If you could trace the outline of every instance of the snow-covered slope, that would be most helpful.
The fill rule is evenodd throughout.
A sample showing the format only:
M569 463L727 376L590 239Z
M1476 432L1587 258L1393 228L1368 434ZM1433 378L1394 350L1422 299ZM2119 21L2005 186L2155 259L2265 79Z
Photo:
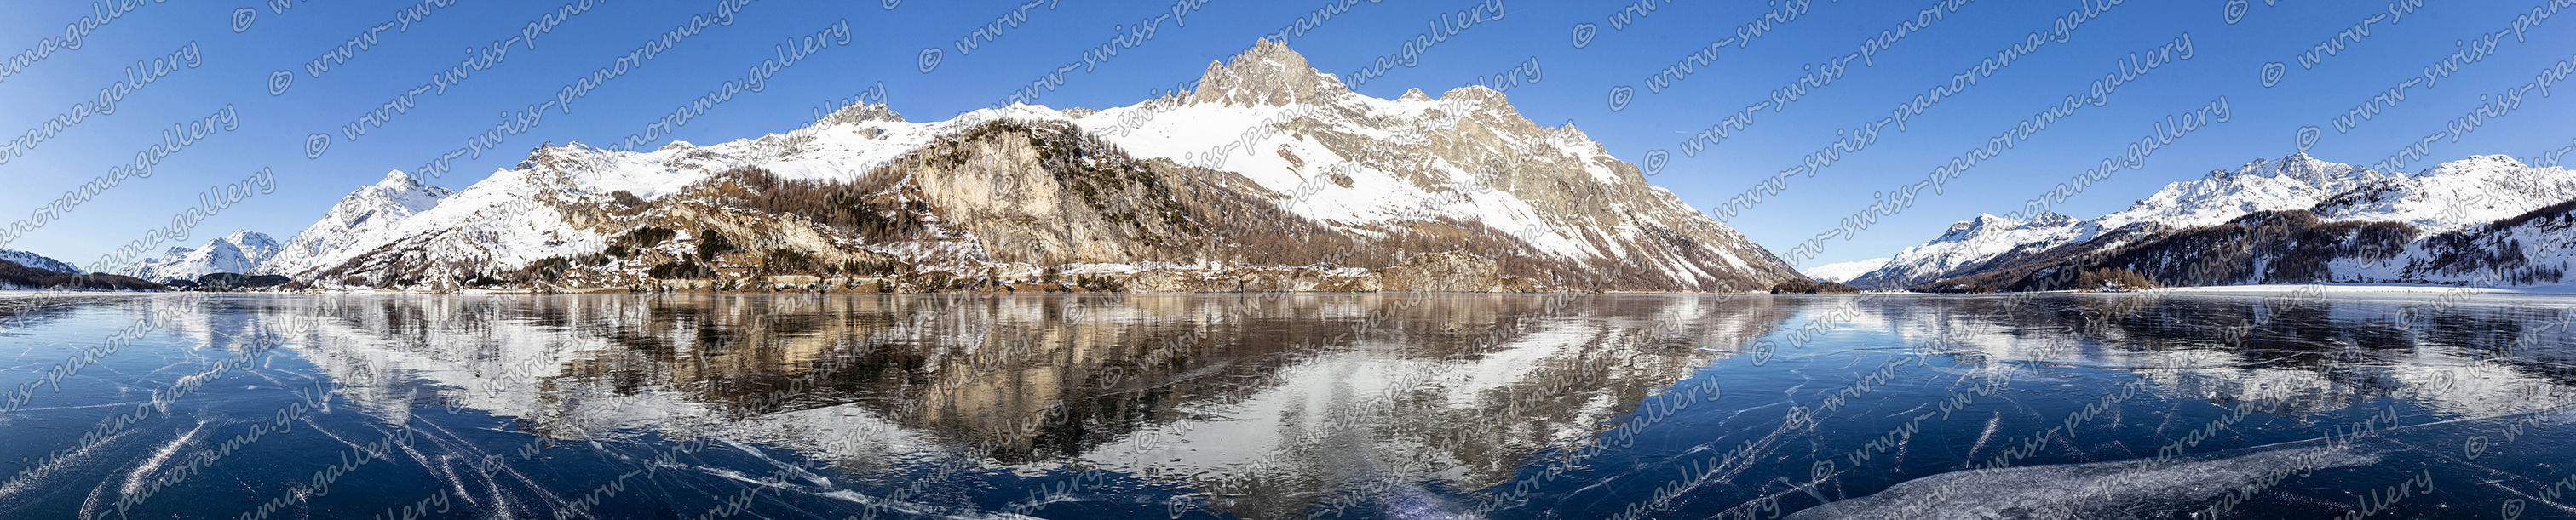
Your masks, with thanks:
M2505 155L2483 155L2439 164L2427 170L2401 179L2386 179L2360 185L2317 204L2311 210L2324 219L2336 221L2384 221L2403 222L2432 233L2460 230L2515 216L2576 197L2576 173L2561 167L2534 168Z
M379 183L359 188L336 203L323 218L297 235L249 274L280 274L293 276L323 265L344 261L356 253L350 249L361 242L385 236L415 214L429 210L454 193L446 188L427 185L400 171L391 171Z
M1822 265L1803 270L1801 273L1815 280L1837 282L1847 282L1857 277L1877 270L1892 259L1883 257Z
M2336 196L2363 186L2395 181L2401 178L2357 166L2326 162L2300 152L2277 160L2258 159L2233 170L2213 170L2199 180L2171 183L2127 209L2085 222L2087 237L2134 223L2151 222L2180 228L2220 224L2252 212L2307 209Z
M1541 127L1520 116L1500 93L1479 86L1455 89L1435 99L1417 90L1393 101L1357 95L1278 43L1263 42L1228 63L1212 63L1198 90L1103 110L1022 105L973 111L947 121L909 123L882 105L852 107L791 133L705 145L675 141L652 151L610 151L574 143L539 148L522 164L450 196L405 187L400 174L352 195L262 270L312 280L367 264L400 275L489 273L516 269L542 258L599 254L614 236L643 225L694 227L699 220L776 220L759 225L775 230L829 215L748 215L729 199L741 190L719 186L735 168L758 166L775 179L863 185L931 206L922 216L938 237L897 242L838 235L759 247L863 250L917 260L933 256L981 261L1016 255L1068 263L1228 262L1261 255L1260 246L1221 236L1142 235L1143 247L1109 246L1077 225L1056 222L1106 217L1133 233L1160 232L1137 223L1166 221L1192 232L1215 220L1278 212L1326 227L1323 232L1400 253L1438 252L1468 240L1569 272L1604 274L1599 285L1670 290L1751 290L1797 276L1785 263L1683 203L1570 126ZM1136 188L1125 197L1232 201L1233 207L1180 204L1125 211L1088 191L1092 179ZM1050 162L1063 146L1076 147L1077 166ZM993 137L995 132L1028 132L1026 143ZM1101 179L1080 178L1092 172L1126 172Z
M277 254L282 246L266 234L245 230L210 240L204 245L196 248L172 247L161 257L145 259L116 273L123 275L164 283L180 280L194 280L203 275L217 273L247 274L256 270L263 262Z
M2054 213L2046 213L2028 222L1981 213L1976 219L1956 223L1943 235L1931 241L1902 250L1878 268L1852 278L1848 283L1857 287L1877 289L1898 289L1932 281L1971 269L1989 260L2026 245L2044 248L2077 239L2082 232L2073 218Z
M17 263L24 266L69 274L83 274L84 271L71 264L30 252L17 250L0 249L0 260L5 260Z
M1854 281L1858 286L1894 289L1971 274L1986 266L2003 264L2013 255L2034 255L2062 245L2085 242L2133 226L2160 226L2178 230L2226 224L2256 212L2305 210L2324 222L2395 222L2414 227L2424 237L2470 229L2576 198L2576 174L2559 167L2533 168L2504 155L2476 156L2440 164L2421 172L2390 174L2355 166L2323 161L2301 153L2275 160L2256 160L2233 170L2215 170L2199 180L2172 183L2123 211L2039 231L2034 224L2004 232L1987 231L2014 222L2007 218L1984 216L1978 221L1962 222L1943 236L1900 253L1885 266ZM2100 252L2129 244L2122 240L2085 246ZM2374 271L2371 275L2397 276Z

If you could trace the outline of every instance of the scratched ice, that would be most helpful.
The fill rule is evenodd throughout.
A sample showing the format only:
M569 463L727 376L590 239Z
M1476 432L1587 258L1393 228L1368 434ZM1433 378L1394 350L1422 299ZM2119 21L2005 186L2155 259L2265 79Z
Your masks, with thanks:
M871 295L725 294L492 296L0 293L0 467L0 518L984 518L1379 519L1906 518L2483 517L2520 498L2534 519L2561 512L2541 500L2576 462L2565 424L2576 419L2570 302L2531 296L2184 294L1965 296L1298 294L1216 295ZM138 323L150 325L118 349L104 345Z

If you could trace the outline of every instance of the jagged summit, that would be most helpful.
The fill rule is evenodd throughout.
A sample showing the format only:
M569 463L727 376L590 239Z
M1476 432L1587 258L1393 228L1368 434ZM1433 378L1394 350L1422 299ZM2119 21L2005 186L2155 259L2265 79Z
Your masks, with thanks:
M902 116L883 103L873 104L854 104L836 111L816 123L819 124L828 123L835 124L855 124L873 121L904 122Z
M2005 230L2020 227L2023 222L2010 218L1997 216L1987 213L1980 213L1976 218L1955 223L1948 229L1953 233L1962 232L1974 232L1982 230Z
M1261 39L1250 49L1234 57L1227 63L1211 62L1188 101L1194 104L1235 104L1253 106L1282 106L1294 103L1314 103L1331 96L1349 93L1349 89L1333 76L1312 68L1304 57L1281 43Z
M2390 173L2377 171L2358 166L2334 163L2315 158L2301 151L2278 159L2257 159L2246 163L2233 170L2212 170L2202 181L2219 182L2250 178L2302 183L2315 188L2332 190L2358 183L2392 177Z
M2078 220L2070 216L2050 211L2034 217L2025 224L2031 227L2053 227L2070 226L2076 224Z
M1954 223L1937 242L1955 242L1998 233L2023 230L2066 227L2075 224L2076 220L2070 217L2052 212L2046 212L2028 221L1982 213L1973 219Z
M1510 107L1508 95L1482 85L1466 85L1445 91L1440 98L1441 101L1469 101L1482 105L1504 107Z

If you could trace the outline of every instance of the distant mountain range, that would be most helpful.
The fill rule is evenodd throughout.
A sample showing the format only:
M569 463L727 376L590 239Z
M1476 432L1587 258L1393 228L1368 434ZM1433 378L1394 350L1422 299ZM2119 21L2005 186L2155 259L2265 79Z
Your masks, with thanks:
M2506 286L2559 283L2571 254L2567 212L2576 201L2576 175L2561 167L2529 167L2503 155L2469 157L2413 174L2381 172L2295 154L2276 160L2255 160L2233 170L2215 170L2199 180L2172 183L2126 210L2083 221L2048 212L2026 220L1985 215L1955 224L1942 236L1896 253L1886 264L1848 282L1867 289L1968 290L2064 290L2080 272L2113 269L2135 271L2165 285L2219 285L2342 282L2414 282Z
M224 273L242 274L255 272L266 261L280 252L280 245L266 234L244 230L211 240L196 248L178 247L170 248L163 257L148 258L121 270L117 274L168 284L176 281L196 279L207 274Z
M0 289L77 290L163 290L168 288L156 282L121 275L101 273L88 273L68 263L26 251L0 249Z
M1855 278L1878 270L1892 259L1883 257L1863 260L1822 265L1802 270L1801 274L1818 281L1839 282L1848 282Z
M82 274L86 272L71 264L31 252L15 250L0 249L0 261L8 261L26 267L68 274Z

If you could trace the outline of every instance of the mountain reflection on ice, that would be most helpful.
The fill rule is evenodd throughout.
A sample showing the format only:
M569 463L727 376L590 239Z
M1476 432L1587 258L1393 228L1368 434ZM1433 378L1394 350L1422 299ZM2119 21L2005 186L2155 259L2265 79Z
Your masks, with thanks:
M2397 517L2487 515L2520 497L2536 519L2567 511L2531 497L2567 474L2576 455L2558 442L2571 393L2566 303L2549 297L2284 295L1817 296L1372 294L1132 295L876 295L706 294L507 296L332 295L114 296L45 300L0 298L0 346L26 352L0 370L0 389L39 379L45 367L155 312L174 317L151 336L0 420L0 458L26 457L23 484L0 486L0 518L118 513L232 518L277 503L275 518L366 516L440 497L462 518L1196 517L1285 518L2172 517L2213 510L2242 517L2330 518L2361 508ZM277 352L74 456L43 463L105 418L262 338L282 339ZM335 408L225 457L206 456L316 386ZM354 450L399 431L411 440L377 465L349 466ZM2358 502L2415 478L2430 479L2438 493ZM320 488L314 478L338 466L351 480ZM2282 459L2315 466L2284 478Z

